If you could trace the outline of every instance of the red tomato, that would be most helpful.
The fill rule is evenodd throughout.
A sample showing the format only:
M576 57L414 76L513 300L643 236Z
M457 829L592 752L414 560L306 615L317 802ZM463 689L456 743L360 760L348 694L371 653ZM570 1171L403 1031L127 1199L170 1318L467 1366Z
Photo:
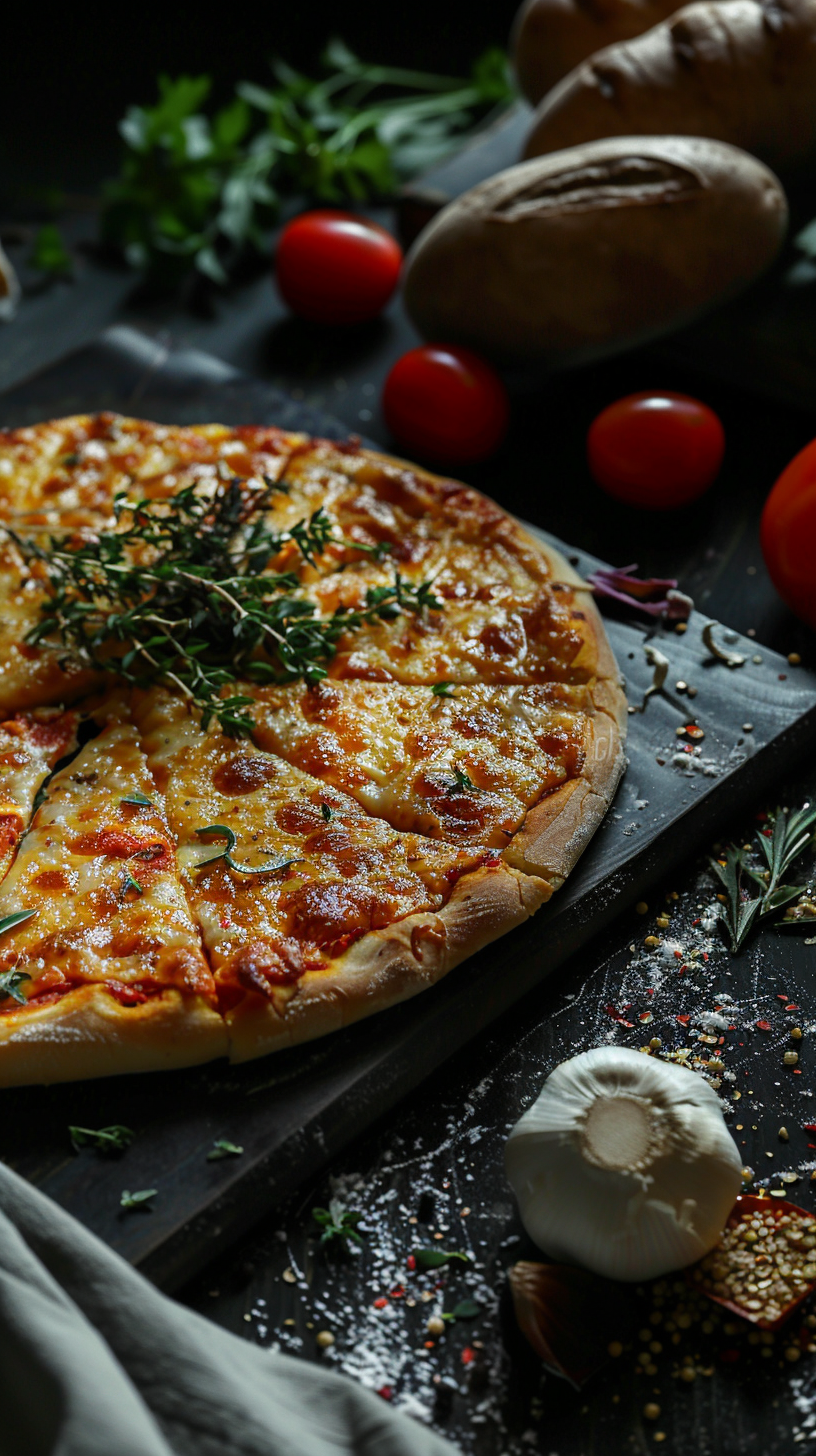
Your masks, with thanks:
M597 483L607 492L627 504L655 510L670 510L695 500L712 484L720 469L725 446L724 430L718 416L704 403L682 394L667 391L638 393L618 400L595 417L587 436L589 466Z
M392 368L385 382L382 401L386 423L395 437L408 448L442 462L463 463L483 459L495 450L504 436L509 422L509 401L502 381L492 368L476 354L465 348L435 344L415 348L403 355Z
M327 324L356 324L376 317L394 292L399 278L403 255L398 243L384 228L358 215L331 209L321 209L302 214L284 228L278 245L275 264L278 288L284 300L294 312L311 321Z
M765 504L761 522L761 546L768 570L775 587L789 607L816 630L816 439L807 446L795 457L778 478Z

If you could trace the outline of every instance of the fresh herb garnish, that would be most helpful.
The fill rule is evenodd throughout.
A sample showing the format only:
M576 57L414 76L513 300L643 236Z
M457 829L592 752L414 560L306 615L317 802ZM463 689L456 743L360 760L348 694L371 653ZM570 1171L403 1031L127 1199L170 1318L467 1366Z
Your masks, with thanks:
M66 276L73 272L73 260L65 245L58 227L52 223L43 225L37 233L29 260L32 267L53 277Z
M130 891L134 891L140 895L144 892L143 887L132 875L127 869L124 875L122 890L122 894L126 894Z
M723 857L709 861L712 870L722 884L724 892L720 899L720 920L735 954L739 951L756 921L779 910L803 894L805 886L784 884L784 879L788 870L803 853L811 841L816 820L816 804L805 804L802 809L791 813L781 808L768 815L766 827L755 835L764 868L760 869L751 864L751 849L728 846ZM757 887L753 892L745 877Z
M475 65L469 81L362 63L338 40L325 51L326 79L316 82L279 61L273 65L275 84L271 90L248 82L237 85L235 98L215 113L203 114L212 83L208 77L158 78L159 100L153 107L130 107L119 126L125 149L120 175L106 187L101 223L102 240L158 283L173 283L191 272L223 284L246 255L269 256L269 232L286 195L334 203L391 194L398 183L438 162L491 108L507 103L512 94L505 54L491 49Z
M312 1209L313 1220L322 1228L320 1243L324 1245L336 1241L347 1250L349 1241L358 1246L363 1245L363 1236L358 1230L358 1226L363 1217L362 1212L348 1210L339 1199L330 1199L329 1208L316 1207Z
M120 1208L130 1210L146 1207L149 1203L157 1194L158 1189L148 1189L132 1192L126 1190L122 1192L120 1200Z
M453 690L455 684L451 681L444 680L432 685L431 691L434 696L440 698L455 698L455 693Z
M476 1301L472 1299L466 1299L461 1301L449 1312L443 1312L440 1317L447 1322L453 1323L460 1319L468 1319L475 1318L481 1311L481 1305Z
M27 998L20 988L23 983L31 980L31 976L27 973L19 971L8 971L0 975L0 1002L7 999L11 998L19 1004L26 1004Z
M320 806L322 816L325 822L329 824L334 816L334 811L330 805L324 802L322 802Z
M92 1146L104 1152L125 1150L133 1141L136 1135L133 1130L123 1125L112 1125L99 1129L91 1129L70 1125L68 1129L72 1144L77 1151L86 1146Z
M136 791L120 799L120 804L130 805L138 807L153 807L151 799L137 791Z
M458 766L453 766L454 788L454 792L478 792L478 787L471 779L465 770Z
M291 572L264 575L269 561L291 542L310 563L332 538L330 520L321 509L283 533L272 530L267 522L270 500L280 483L269 481L260 489L234 478L192 484L169 501L115 499L117 530L81 541L51 538L46 547L8 532L26 558L46 568L49 586L39 623L28 633L27 642L59 642L86 668L112 672L142 688L160 682L173 686L198 707L204 729L214 717L231 737L251 733L253 724L245 710L252 700L243 694L223 695L240 675L258 681L321 680L343 634L371 621L442 608L428 580L415 585L396 572L390 584L368 588L364 607L337 609L330 618L318 618L314 604L298 593L299 578Z
M236 1157L242 1155L244 1151L243 1147L235 1144L226 1139L219 1139L214 1144L212 1149L207 1155L207 1161L217 1161L232 1156Z
M0 920L0 935L29 919L37 913L37 909L29 909L11 913Z
M249 866L235 860L231 852L237 844L237 837L229 826L215 824L199 828L194 831L198 837L210 836L216 838L224 838L227 847L206 859L199 862L194 866L197 870L223 859L229 868L242 874L251 875L275 872L282 870L300 861L292 857L278 856L258 866Z
M438 1268L453 1261L458 1261L467 1264L471 1262L470 1257L467 1253L460 1251L447 1251L441 1248L431 1247L419 1247L412 1251L418 1266L427 1269L433 1269Z

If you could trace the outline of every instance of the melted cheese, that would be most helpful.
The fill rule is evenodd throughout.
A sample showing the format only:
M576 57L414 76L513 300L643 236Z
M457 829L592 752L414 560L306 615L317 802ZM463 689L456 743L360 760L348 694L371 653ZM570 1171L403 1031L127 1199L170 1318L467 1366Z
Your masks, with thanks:
M330 680L311 688L302 685L254 690L255 742L308 772L350 794L371 814L385 819L393 826L459 844L476 843L504 849L528 810L542 795L581 771L586 717L582 711L583 689L569 693L562 688L462 686L451 689L453 697L435 697L428 688Z
M321 968L361 936L420 910L436 910L447 901L457 877L485 860L413 834L400 833L362 810L352 799L250 743L232 741L213 730L206 733L180 702L160 693L140 696L136 710L153 776L162 789L189 900L198 921L219 982L264 994L272 988L294 984L306 970ZM271 861L294 861L281 869L249 874L229 868L219 853L226 845L215 835L205 840L196 831L210 825L228 826L237 837L234 859L257 870Z
M35 910L33 917L0 936L0 971L18 970L30 976L29 999L56 996L76 984L89 981L109 983L115 995L142 995L169 985L188 992L213 993L212 979L180 885L170 834L133 725L114 708L104 728L48 786L47 795L0 889L0 918L22 910ZM127 804L123 799L134 793L152 799L151 807ZM13 1004L5 1000L1 1011L13 1014Z
M0 880L10 864L17 844L30 819L36 795L46 777L58 761L76 746L77 715L44 709L33 715L19 714L13 718L0 723Z

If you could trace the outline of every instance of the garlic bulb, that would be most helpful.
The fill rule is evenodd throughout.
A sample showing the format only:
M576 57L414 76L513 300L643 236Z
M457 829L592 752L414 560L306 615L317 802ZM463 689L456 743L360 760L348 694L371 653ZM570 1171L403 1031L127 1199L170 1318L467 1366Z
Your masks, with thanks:
M555 1261L578 1264L607 1277L632 1281L660 1276L698 1260L714 1246L741 1186L741 1159L723 1120L718 1098L710 1086L688 1070L627 1049L606 1047L586 1052L560 1065L548 1078L537 1101L511 1130L506 1149L506 1167L528 1235Z

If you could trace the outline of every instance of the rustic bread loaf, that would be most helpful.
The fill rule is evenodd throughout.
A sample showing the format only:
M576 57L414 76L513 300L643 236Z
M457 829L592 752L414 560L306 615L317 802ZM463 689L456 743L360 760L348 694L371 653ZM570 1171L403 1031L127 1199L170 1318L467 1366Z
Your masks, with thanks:
M785 232L788 208L781 184L765 166L735 147L704 139L665 136L608 139L519 164L485 181L446 207L421 235L408 257L404 283L405 306L418 328L428 339L468 345L503 364L535 362L558 368L622 349L677 327L753 281L773 260Z
M676 0L527 0L518 13L511 37L511 51L519 87L534 105L559 81L584 59L601 49L617 42L634 38L674 13L677 8Z

